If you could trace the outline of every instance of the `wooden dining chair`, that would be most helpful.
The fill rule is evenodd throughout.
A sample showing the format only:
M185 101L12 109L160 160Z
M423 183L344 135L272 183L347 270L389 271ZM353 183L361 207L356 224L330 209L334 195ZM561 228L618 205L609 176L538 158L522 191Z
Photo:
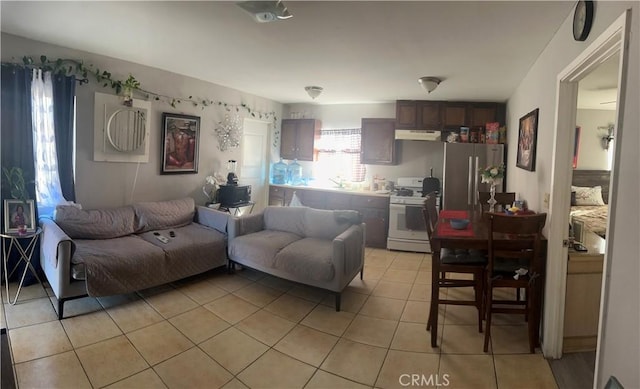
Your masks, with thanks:
M538 278L541 273L541 248L542 230L546 221L546 213L531 215L507 215L500 213L487 213L488 223L488 261L485 286L485 312L486 325L484 343L484 352L488 352L488 344L490 340L492 313L522 314L527 321L530 353L534 353L538 317L534 313L538 290L536 283L541 282ZM504 300L494 299L493 288L506 288L525 289L524 300Z
M427 324L427 330L432 330L432 327L437 326L437 317L440 304L459 305L471 305L476 307L478 311L478 330L482 333L483 305L483 285L485 277L485 269L487 261L486 252L475 250L448 248L442 248L432 260L432 275L437 275L437 282L432 282L430 312ZM436 192L426 195L423 212L430 241L437 227L438 217L438 212L436 204ZM474 300L453 300L440 297L440 288L457 288L460 287L472 287L474 291ZM472 274L472 279L456 277L455 274Z
M494 197L496 201L496 205L501 206L503 210L511 207L515 200L515 192L498 192L500 193L495 193ZM490 198L490 192L486 192L480 191L478 194L479 205L480 204L483 211L489 211L489 206L488 201Z

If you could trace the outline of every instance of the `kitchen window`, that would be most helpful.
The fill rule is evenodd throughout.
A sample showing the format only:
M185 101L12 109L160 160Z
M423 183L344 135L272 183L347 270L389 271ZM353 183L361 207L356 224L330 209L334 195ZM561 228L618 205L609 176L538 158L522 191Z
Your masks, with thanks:
M347 181L356 182L364 181L366 169L360 160L361 136L361 128L354 129L322 129L320 132L320 137L316 140L315 145L317 156L315 171L316 178L325 179L339 177Z

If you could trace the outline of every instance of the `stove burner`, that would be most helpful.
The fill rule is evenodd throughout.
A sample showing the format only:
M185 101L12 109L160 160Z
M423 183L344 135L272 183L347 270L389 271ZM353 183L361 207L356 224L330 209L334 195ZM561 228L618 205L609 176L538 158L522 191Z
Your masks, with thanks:
M413 191L412 189L404 188L400 188L399 190L398 188L396 195L399 196L413 196Z

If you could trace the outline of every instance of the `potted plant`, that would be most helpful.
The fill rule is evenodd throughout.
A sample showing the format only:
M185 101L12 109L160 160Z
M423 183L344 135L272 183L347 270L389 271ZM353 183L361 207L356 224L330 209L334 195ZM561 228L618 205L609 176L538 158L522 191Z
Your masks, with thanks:
M123 104L126 106L131 107L133 103L133 90L140 88L140 83L135 77L130 74L128 78L122 83L122 90L124 98Z

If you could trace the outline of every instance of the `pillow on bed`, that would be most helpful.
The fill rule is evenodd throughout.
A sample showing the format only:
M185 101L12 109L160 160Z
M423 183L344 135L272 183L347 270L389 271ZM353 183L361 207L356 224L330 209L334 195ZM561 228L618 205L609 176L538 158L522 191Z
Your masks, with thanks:
M570 203L572 207L573 206L577 205L576 202L576 193L577 192L573 191L571 193Z
M605 205L602 196L602 186L588 187L582 187L572 186L571 188L572 192L576 192L576 198L575 205L581 206L594 205Z

